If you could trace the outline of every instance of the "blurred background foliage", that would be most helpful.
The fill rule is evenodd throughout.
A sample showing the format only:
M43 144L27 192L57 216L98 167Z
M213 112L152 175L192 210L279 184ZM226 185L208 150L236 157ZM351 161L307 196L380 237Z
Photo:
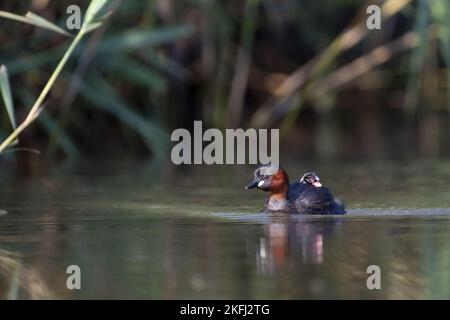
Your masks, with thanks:
M342 160L407 159L413 157L449 157L450 84L450 3L446 0L397 0L375 1L337 0L244 0L213 1L203 0L163 0L147 1L116 1L116 10L107 22L77 48L46 100L46 109L37 120L21 137L21 146L40 149L47 163L77 163L83 157L102 157L165 160L170 151L170 131L179 127L191 128L194 120L204 120L204 126L223 128L273 127L281 129L283 157L297 159ZM7 66L16 108L17 121L23 119L69 44L67 38L53 32L14 21L0 19L0 63ZM32 11L65 28L66 10L73 1L30 0L1 2L0 10L21 14ZM382 10L382 30L366 29L367 6L378 3ZM2 107L0 136L3 140L11 130L6 111ZM31 168L35 154L20 154L21 168ZM90 1L76 1L84 12ZM19 155L11 153L3 156L3 163Z

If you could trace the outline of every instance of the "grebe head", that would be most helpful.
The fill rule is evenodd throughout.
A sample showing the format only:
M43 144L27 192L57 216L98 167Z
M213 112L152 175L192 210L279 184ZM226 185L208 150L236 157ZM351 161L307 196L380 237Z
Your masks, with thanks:
M309 184L310 185L319 188L317 187L322 187L322 184L320 183L320 179L318 175L316 173L312 172L307 172L309 173L305 173L300 180L301 183Z
M264 191L269 192L274 194L286 192L289 185L289 181L288 176L285 171L281 168L277 168L269 166L262 166L255 170L254 174L254 178L246 187L246 189L258 188Z

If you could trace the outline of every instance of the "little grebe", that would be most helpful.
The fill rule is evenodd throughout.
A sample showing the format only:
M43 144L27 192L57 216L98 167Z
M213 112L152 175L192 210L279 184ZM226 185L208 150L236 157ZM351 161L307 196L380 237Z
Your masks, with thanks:
M258 188L268 193L264 206L262 211L270 213L275 212L297 214L318 214L322 215L337 214L345 214L344 206L335 200L328 188L323 187L318 176L311 172L304 175L299 181L289 185L289 179L287 173L281 168L275 169L269 166L262 166L254 171L254 179L246 187L246 189Z

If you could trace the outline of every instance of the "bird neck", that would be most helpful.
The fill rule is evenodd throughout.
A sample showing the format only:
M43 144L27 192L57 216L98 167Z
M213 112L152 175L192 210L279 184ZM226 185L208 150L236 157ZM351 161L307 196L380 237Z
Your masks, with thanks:
M266 200L266 206L265 204L266 209L270 210L271 211L285 211L289 209L289 205L287 195L287 190L282 192L276 193L269 193L269 194Z

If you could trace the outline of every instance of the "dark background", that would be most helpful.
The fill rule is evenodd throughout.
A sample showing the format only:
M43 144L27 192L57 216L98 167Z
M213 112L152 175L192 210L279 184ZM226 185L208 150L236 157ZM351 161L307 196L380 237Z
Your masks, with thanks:
M48 170L70 162L72 168L86 163L85 159L167 160L171 146L169 133L177 127L191 128L194 120L203 120L204 127L231 128L281 128L282 160L359 161L448 157L450 94L450 40L449 25L450 5L447 0L427 1L278 0L218 1L144 1L118 1L118 8L104 26L92 34L79 46L46 99L46 109L37 121L21 135L20 146L41 150L41 156L26 152L3 154L0 165L26 175ZM0 19L0 62L8 67L18 122L22 120L45 84L68 45L69 40L53 32L15 21ZM0 9L22 15L30 10L65 28L66 8L74 1L2 1ZM366 7L371 4L381 4L383 13L382 30L366 29ZM0 137L6 137L11 128L2 107ZM417 40L415 46L401 41L409 36ZM83 12L89 1L77 1Z

